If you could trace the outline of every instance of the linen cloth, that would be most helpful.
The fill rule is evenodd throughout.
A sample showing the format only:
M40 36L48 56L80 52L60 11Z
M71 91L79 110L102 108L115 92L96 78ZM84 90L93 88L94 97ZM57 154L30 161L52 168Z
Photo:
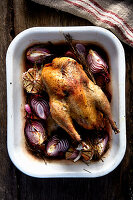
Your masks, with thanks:
M31 0L37 3L64 11L80 17L88 20L97 26L103 27L110 30L111 31L121 40L129 45L133 47L133 0L82 0Z

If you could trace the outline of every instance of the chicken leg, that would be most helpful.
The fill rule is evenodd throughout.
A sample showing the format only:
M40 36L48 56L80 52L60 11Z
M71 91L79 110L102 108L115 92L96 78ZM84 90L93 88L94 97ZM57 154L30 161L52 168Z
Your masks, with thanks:
M51 114L53 118L57 123L61 127L68 132L70 136L74 139L76 139L79 143L81 140L81 138L77 131L75 129L72 122L72 119L69 114L69 107L66 102L63 101L65 100L62 100L51 98L50 103Z

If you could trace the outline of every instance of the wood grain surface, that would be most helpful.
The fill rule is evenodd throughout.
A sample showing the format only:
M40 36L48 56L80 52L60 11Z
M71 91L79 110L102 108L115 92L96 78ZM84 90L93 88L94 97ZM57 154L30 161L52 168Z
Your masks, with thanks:
M87 26L92 24L85 20L63 12L33 3L29 0L5 0L0 2L0 70L1 74L0 79L0 146L0 200L68 200L118 200L133 200L133 49L127 45L123 44L125 50L126 60L126 105L127 139L127 148L125 156L120 165L111 173L103 177L93 179L81 178L76 178L40 179L32 178L21 173L12 163L7 152L7 131L7 117L6 113L7 109L6 96L6 67L5 63L6 59L6 52L10 43L15 36L22 31L30 27L39 26L80 26L84 25Z

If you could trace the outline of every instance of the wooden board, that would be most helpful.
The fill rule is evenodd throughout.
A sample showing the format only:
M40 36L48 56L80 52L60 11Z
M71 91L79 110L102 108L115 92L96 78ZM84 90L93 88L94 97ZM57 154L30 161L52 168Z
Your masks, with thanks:
M0 7L0 40L1 66L0 87L1 85L0 94L0 168L0 199L3 200L34 200L46 200L50 199L55 200L59 199L80 200L85 200L89 199L94 200L124 200L133 199L133 172L132 168L133 164L133 139L132 141L133 135L133 49L130 47L124 44L126 59L126 107L127 129L127 148L125 157L119 166L110 174L100 178L92 179L79 178L69 179L65 178L53 179L38 179L26 176L16 169L10 160L7 152L6 141L6 125L7 121L6 108L7 107L6 100L6 73L5 58L7 49L12 39L19 33L27 28L38 26L72 26L93 25L88 21L60 11L36 4L28 0L6 0L1 2Z

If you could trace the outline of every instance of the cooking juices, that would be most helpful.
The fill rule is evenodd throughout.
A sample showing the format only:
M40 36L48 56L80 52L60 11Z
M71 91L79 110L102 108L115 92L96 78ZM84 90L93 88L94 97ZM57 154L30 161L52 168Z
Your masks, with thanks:
M73 41L73 45L71 49L66 43L62 43L54 44L50 42L46 44L35 44L27 49L24 54L24 71L25 71L22 75L22 81L24 90L25 98L25 127L24 132L27 146L33 154L43 158L52 159L62 159L71 160L75 162L79 160L79 159L84 161L97 160L101 159L107 150L109 146L111 128L107 120L105 120L105 127L100 130L87 130L80 126L77 122L73 120L73 124L77 131L81 136L83 141L88 145L88 148L84 147L82 142L81 144L71 138L66 131L63 130L52 118L50 111L49 101L49 97L47 91L43 82L41 78L41 71L45 64L51 63L54 58L59 57L69 57L74 59L78 62L83 65L84 64L89 66L90 74L89 78L97 84L103 91L107 97L110 103L111 101L111 88L110 90L111 82L109 60L106 52L102 48L95 44L80 43ZM83 70L87 73L86 69ZM85 63L80 63L82 61Z

